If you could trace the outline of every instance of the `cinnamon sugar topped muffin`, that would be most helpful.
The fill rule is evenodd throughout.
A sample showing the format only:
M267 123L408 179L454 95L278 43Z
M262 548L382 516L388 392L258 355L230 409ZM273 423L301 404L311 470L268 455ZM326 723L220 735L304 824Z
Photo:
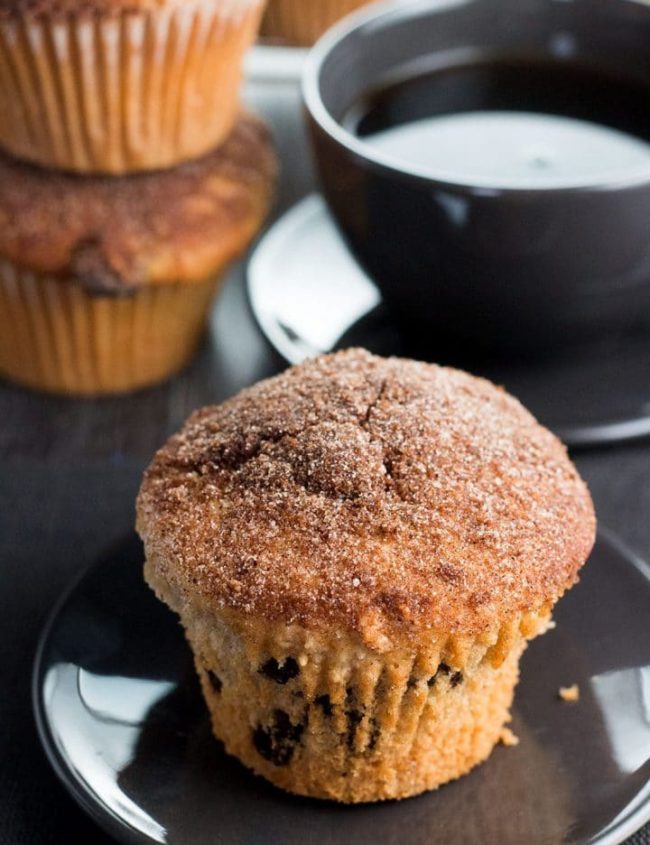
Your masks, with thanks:
M243 112L227 142L205 156L172 169L120 178L76 175L43 170L0 155L0 258L35 272L66 278L74 277L79 285L98 291L130 292L147 285L162 285L174 282L198 283L238 255L258 228L268 209L278 167L269 131L263 120Z
M161 381L184 366L194 353L229 263L244 251L263 222L270 205L275 182L276 160L268 128L260 119L243 112L227 142L208 155L171 170L123 177L82 176L47 171L0 156L0 347L0 374L27 386L61 393L91 395L128 391Z
M193 649L215 731L229 751L276 784L302 794L353 801L406 797L457 777L488 756L507 718L524 643L547 627L553 604L574 582L594 543L595 519L589 494L558 440L504 391L459 371L352 350L314 360L245 391L223 405L198 411L158 454L146 474L138 501L138 528L145 543L147 580L180 615Z

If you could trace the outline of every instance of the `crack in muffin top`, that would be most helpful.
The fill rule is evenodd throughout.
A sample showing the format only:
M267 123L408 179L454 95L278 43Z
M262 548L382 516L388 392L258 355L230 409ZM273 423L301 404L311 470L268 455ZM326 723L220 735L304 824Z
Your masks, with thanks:
M211 606L314 629L342 628L375 643L386 637L404 642L425 632L474 635L489 631L522 613L549 608L574 582L594 543L595 517L589 492L569 459L563 445L504 390L458 370L396 358L382 359L362 350L349 350L309 361L245 390L221 405L198 410L157 454L147 471L138 498L138 525L149 561L153 560L163 578L186 596L199 596Z

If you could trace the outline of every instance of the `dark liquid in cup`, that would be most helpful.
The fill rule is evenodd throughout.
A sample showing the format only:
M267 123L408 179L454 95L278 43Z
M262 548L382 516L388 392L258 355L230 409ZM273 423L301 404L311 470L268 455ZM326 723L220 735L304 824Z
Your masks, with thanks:
M531 187L548 187L582 181L591 182L650 169L650 87L641 81L615 76L587 64L567 60L497 59L450 67L399 82L370 93L350 109L343 124L404 169L452 180Z

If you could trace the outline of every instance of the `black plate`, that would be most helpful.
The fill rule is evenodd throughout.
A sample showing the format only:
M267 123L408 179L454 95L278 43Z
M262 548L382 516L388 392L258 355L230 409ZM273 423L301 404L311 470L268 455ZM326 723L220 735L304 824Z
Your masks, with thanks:
M320 198L313 195L294 207L269 230L258 246L248 267L248 290L253 312L263 332L277 351L291 364L310 356L346 346L360 345L381 354L399 354L427 357L421 350L410 348L407 338L400 335L381 304L381 295L348 252ZM650 435L650 332L609 338L597 343L575 347L557 357L538 360L489 361L456 354L446 358L443 351L435 357L441 362L458 365L506 386L543 422L571 446L604 444Z
M212 737L187 646L177 619L151 594L141 577L142 549L134 537L85 574L61 600L43 634L34 669L33 701L41 739L54 769L77 801L110 833L122 842L179 845L262 845L364 845L368 843L411 845L486 843L540 845L563 843L620 843L650 817L650 638L648 634L650 570L608 536L601 535L581 584L560 603L556 616L559 627L531 645L523 660L523 673L515 704L513 728L521 740L517 748L497 748L488 762L458 781L426 795L398 803L349 807L291 797L255 777L227 755ZM558 701L558 687L578 682L581 692L579 704Z

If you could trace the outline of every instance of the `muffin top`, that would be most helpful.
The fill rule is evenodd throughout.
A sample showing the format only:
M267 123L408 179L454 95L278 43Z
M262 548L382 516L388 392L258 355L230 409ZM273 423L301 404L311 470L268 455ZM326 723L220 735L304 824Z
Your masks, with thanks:
M263 122L249 114L242 114L227 141L215 152L170 170L137 174L124 177L84 176L48 171L0 155L0 259L7 259L24 269L66 278L73 277L92 292L125 292L147 284L204 280L241 252L260 225L268 209L275 180L276 162L269 133Z
M396 358L382 359L359 349L317 358L254 386L221 405L197 411L157 454L146 473L138 499L138 525L149 558L159 562L168 581L184 595L199 596L209 605L312 628L345 629L372 643L384 637L404 642L425 631L473 635L486 632L523 612L545 610L574 582L594 543L595 519L591 498L561 443L504 390L457 370Z

